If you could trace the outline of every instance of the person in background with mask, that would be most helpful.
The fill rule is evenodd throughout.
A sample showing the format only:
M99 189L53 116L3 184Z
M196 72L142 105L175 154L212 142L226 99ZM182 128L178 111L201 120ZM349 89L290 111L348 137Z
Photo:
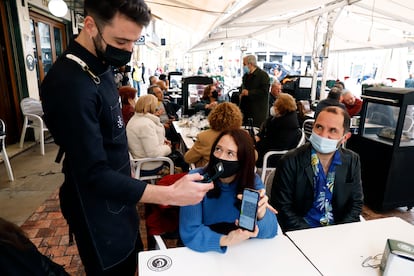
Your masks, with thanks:
M215 188L209 192L203 200L197 204L180 208L179 221L180 236L185 246L199 252L214 251L225 254L228 246L232 246L251 238L271 238L276 236L278 227L276 216L268 207L268 198L265 193L264 186L259 176L254 172L255 155L252 139L244 129L233 129L221 133L215 141L211 150L209 163L203 168L197 168L189 173L207 174L211 176L215 174L214 168L220 161L223 165L224 171L220 177L214 181ZM257 224L253 232L246 230L239 229L237 223L239 217L241 201L239 199L245 187L259 191L260 195L257 213Z
M151 13L143 0L84 0L84 27L68 48L53 65L41 85L41 95L45 121L55 141L60 147L57 161L65 154L62 168L65 178L59 193L61 211L69 225L69 232L74 234L78 250L87 275L135 275L137 265L136 260L137 252L144 250L139 231L139 217L137 209L137 202L173 205L189 205L198 203L213 184L200 185L195 182L204 178L198 174L187 175L170 186L147 185L147 183L131 177L131 168L125 127L120 106L118 93L110 66L121 67L130 61L134 42L140 37L142 29L151 21Z
M268 74L257 66L256 56L252 55L248 55L243 58L243 68L244 74L242 80L242 88L240 96L240 108L243 114L243 125L249 125L249 118L253 118L253 126L260 127L268 116L269 104L269 92L270 80Z
M256 141L256 149L258 152L258 159L255 165L260 169L263 165L263 157L268 151L277 150L288 150L296 147L301 139L302 133L299 125L297 113L297 107L295 99L290 95L286 93L280 93L274 104L270 109L270 117L265 121L255 139ZM275 157L270 159L268 165L270 167L276 167L277 159L279 158Z
M214 84L210 84L205 87L205 88L202 96L199 102L197 102L194 106L196 112L200 111L204 111L207 117L210 112L210 111L216 107L219 102L218 101L218 90L217 92L216 87Z
M348 140L351 135L349 131L350 118L347 112L339 107L331 106L323 109L316 118L310 138L310 142L294 150L290 151L280 159L275 175L271 192L271 205L278 210L278 220L284 232L301 229L353 222L359 221L363 203L363 194L361 182L360 159L358 154L341 146Z
M278 79L275 79L272 84L270 89L269 98L269 107L272 108L274 103L279 95L281 92L282 94L282 85Z

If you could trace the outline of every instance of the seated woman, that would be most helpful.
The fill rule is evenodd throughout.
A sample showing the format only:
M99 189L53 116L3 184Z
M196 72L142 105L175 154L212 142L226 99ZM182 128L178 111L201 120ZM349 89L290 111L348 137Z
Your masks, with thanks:
M122 114L125 125L127 125L127 124L130 119L135 113L135 100L137 92L137 89L134 88L130 86L121 86L118 90L121 99L122 107Z
M196 167L200 167L204 166L208 163L210 155L211 148L213 143L220 133L225 130L234 129L240 129L242 125L242 115L240 110L238 106L232 103L228 102L223 102L218 105L208 116L208 120L210 129L203 131L198 134L193 146L188 150L184 156L184 158L187 163L194 163Z
M255 166L260 168L263 164L263 157L268 151L275 150L288 150L296 147L302 135L296 111L297 107L295 100L292 96L286 93L280 93L274 104L270 110L271 116L264 122L260 131L256 137L256 148L259 156ZM269 163L270 167L276 167L276 161L274 157Z
M194 107L196 112L200 111L204 111L206 116L211 112L211 110L215 108L219 102L218 101L218 90L217 92L216 87L214 84L210 84L205 87L205 88L202 96L199 102L195 103Z
M228 246L232 246L250 238L271 238L276 236L278 227L276 215L268 207L268 198L265 194L264 186L259 176L254 172L255 166L255 153L252 139L246 131L241 129L235 129L222 132L214 142L210 155L210 160L207 166L203 168L197 168L189 173L196 173L214 175L214 166L221 161L225 170L220 177L214 181L215 188L207 193L203 200L195 205L180 207L179 224L180 236L185 246L199 252L214 251L222 253L226 252ZM238 228L238 220L240 212L240 201L237 196L243 193L244 187L260 191L260 198L257 211L257 223L253 232Z
M170 154L172 150L170 141L165 138L165 129L161 122L159 117L155 115L158 102L157 98L153 95L148 94L140 97L135 106L135 113L128 123L126 128L128 143L128 147L131 154L134 159L141 158L166 156ZM163 162L152 162L143 164L142 168L141 175L152 175L158 173L163 167Z

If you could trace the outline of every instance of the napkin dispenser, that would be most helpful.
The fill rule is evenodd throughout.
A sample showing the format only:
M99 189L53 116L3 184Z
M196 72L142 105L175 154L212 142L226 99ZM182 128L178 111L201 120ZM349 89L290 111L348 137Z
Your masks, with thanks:
M403 276L409 276L413 275L414 267L414 245L404 242L396 240L391 239L387 239L387 240L380 266L380 269L382 273L382 276L396 276L394 275Z

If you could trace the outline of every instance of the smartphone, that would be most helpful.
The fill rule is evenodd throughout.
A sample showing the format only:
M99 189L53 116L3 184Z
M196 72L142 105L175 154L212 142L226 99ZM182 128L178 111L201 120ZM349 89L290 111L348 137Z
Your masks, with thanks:
M213 176L211 178L210 175L207 173L203 174L203 179L199 181L201 182L206 183L209 183L213 181L219 177L224 172L224 168L222 162L219 162L215 165L214 170L215 172Z
M246 230L253 232L254 231L257 219L257 214L258 204L260 196L259 192L255 191L256 190L249 189L245 188L247 189L244 189L243 194L240 214L239 219L239 227Z

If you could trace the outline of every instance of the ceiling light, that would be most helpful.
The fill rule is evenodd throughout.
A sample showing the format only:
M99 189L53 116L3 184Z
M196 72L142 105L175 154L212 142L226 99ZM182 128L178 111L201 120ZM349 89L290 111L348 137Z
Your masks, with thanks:
M66 14L68 10L67 4L62 0L49 0L48 7L49 11L55 16L58 17L64 17Z

